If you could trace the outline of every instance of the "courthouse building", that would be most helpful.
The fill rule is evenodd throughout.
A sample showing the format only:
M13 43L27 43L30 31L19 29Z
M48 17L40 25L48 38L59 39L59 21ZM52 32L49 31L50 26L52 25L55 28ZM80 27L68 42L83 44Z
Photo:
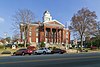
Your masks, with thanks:
M62 45L67 43L68 45L70 42L70 31L64 27L66 26L64 25L60 22L56 20L53 20L51 15L50 15L49 11L45 11L43 14L43 22L36 22L29 24L29 29L26 31L28 31L27 38L27 43L29 43L35 46L36 46L42 42L45 42L46 44L53 45L51 44L55 45L59 44ZM19 31L21 32L21 41L23 41L24 37L24 32L23 31Z

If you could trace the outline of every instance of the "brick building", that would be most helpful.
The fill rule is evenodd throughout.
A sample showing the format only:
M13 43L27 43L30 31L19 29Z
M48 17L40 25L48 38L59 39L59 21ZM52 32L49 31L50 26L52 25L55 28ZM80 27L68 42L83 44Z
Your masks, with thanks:
M49 12L47 11L45 11L43 15L43 22L35 22L28 25L29 26L27 38L27 42L33 44L31 45L37 46L37 44L41 43L43 41L47 44L51 45L54 44L64 44L68 43L69 45L70 41L70 31L66 29L65 30L65 26L63 24L56 20L52 20L52 18ZM24 34L23 33L25 32L21 31L21 40L22 42L24 38Z

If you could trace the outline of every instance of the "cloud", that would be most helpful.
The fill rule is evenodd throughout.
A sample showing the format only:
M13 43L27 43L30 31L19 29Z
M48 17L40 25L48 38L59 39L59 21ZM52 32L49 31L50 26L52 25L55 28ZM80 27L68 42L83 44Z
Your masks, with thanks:
M0 22L4 22L4 18L0 17Z

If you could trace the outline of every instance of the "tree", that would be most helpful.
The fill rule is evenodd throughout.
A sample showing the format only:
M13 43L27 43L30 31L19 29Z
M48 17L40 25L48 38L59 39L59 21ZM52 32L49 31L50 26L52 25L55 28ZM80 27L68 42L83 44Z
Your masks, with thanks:
M97 24L97 29L98 33L97 36L97 40L96 40L99 47L100 47L100 20Z
M95 12L93 11L94 12L91 11L87 8L83 8L80 10L75 14L74 15L71 20L72 20L70 28L71 30L78 33L81 41L81 44L80 45L82 49L83 41L83 37L86 36L90 35L94 33L96 28L96 19L97 17Z
M4 45L6 42L7 41L3 38L2 37L1 41Z
M97 24L97 29L96 33L94 33L96 40L95 38L95 42L99 49L100 45L100 21L98 21Z
M14 34L12 38L12 42L15 43L13 42L18 42L19 38L20 40L19 34Z
M11 38L10 37L6 37L5 39L9 44L11 42Z
M13 17L15 22L13 25L15 27L13 28L16 32L19 28L20 30L20 32L24 32L24 43L25 45L24 46L26 47L27 38L29 27L31 23L34 19L34 15L32 11L27 9L21 9L20 11L19 9Z

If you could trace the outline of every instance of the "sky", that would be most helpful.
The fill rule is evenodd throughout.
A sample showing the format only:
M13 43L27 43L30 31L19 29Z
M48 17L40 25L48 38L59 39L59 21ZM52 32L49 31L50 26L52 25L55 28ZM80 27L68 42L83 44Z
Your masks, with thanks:
M95 11L98 17L97 20L100 20L100 0L0 0L0 37L4 38L5 36L10 37L8 36L12 37L14 33L13 31L15 30L12 29L13 25L12 26L13 22L14 24L13 17L18 10L19 9L27 9L31 10L34 14L35 18L34 21L42 21L40 22L44 21L42 19L44 11L48 10L53 18L54 19L55 19L60 22L64 24L66 24L66 21L68 25L70 25L71 19L74 14L79 10L84 7L85 7L91 10L91 11Z

